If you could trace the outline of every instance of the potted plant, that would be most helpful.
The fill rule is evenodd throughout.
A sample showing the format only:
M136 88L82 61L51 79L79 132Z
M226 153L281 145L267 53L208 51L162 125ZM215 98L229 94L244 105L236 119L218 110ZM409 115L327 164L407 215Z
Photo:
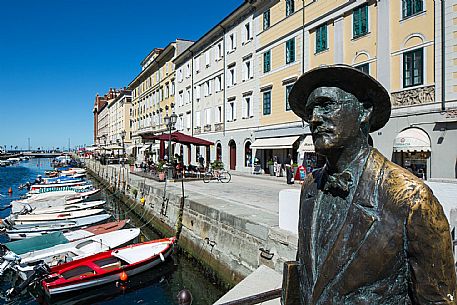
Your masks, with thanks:
M220 160L216 160L211 163L211 168L214 170L219 170L224 169L224 165L222 161Z
M132 194L135 198L136 199L138 194L138 190L136 188L132 188L131 192Z
M274 174L274 164L273 160L269 160L268 159L267 164L269 170L270 176L274 176L275 172Z
M127 161L128 161L128 163L130 167L130 172L132 172L133 174L134 170L135 158L133 154L130 154Z
M165 173L164 166L165 168L166 161L162 160L160 160L157 164L156 168L158 173L159 179L159 181L164 181L165 179Z

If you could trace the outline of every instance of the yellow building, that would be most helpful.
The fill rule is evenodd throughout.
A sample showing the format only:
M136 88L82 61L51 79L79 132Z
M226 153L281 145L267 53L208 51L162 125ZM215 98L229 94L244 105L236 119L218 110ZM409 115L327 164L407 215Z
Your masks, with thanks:
M413 0L373 1L322 0L282 0L265 3L258 10L256 18L258 26L256 55L258 60L260 99L260 125L255 134L256 142L251 146L258 151L256 155L266 168L266 161L275 156L284 158L287 153L293 154L294 160L301 161L308 156L302 149L309 140L300 135L309 133L309 129L290 111L287 101L287 95L294 82L303 72L321 65L339 63L347 64L362 70L377 79L391 92L393 108L391 120L383 129L372 135L373 142L383 153L405 167L412 167L425 172L424 177L455 177L454 167L456 163L457 153L444 143L434 146L448 129L453 119L445 116L442 112L453 113L454 101L441 97L446 94L455 98L454 88L445 80L457 78L457 73L450 74L456 62L448 60L446 65L453 64L447 73L443 72L446 68L441 56L454 56L453 49L443 52L442 40L455 44L451 38L454 19L445 21L441 19L441 10L451 17L457 9L440 1ZM424 147L399 147L405 129L413 129L406 133L416 135L416 143L421 139L428 139ZM271 144L270 138L280 139L275 142L278 148ZM440 31L444 28L447 33Z
M158 157L158 147L150 144L143 141L143 137L164 133L167 129L164 123L164 117L172 112L174 107L175 85L175 69L173 61L178 54L193 43L190 41L178 39L162 49L158 48L153 49L141 63L142 70L136 78L130 83L128 87L132 92L131 125L133 145L130 148L133 154L137 156L137 161L142 162L144 159L145 152L149 150Z

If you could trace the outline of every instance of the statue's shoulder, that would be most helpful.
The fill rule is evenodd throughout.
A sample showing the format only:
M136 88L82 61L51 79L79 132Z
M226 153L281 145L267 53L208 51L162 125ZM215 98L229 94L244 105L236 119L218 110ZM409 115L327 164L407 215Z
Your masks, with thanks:
M406 169L390 161L385 158L383 173L383 184L382 189L389 193L390 197L400 202L405 202L410 204L414 204L412 199L415 198L422 202L428 202L434 198L432 190L422 180Z

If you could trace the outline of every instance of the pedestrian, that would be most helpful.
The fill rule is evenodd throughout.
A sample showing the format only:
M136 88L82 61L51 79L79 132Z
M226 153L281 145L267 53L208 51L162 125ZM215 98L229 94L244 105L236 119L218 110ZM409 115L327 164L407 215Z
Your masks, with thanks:
M293 184L292 169L293 160L292 159L291 154L288 154L287 159L286 157L285 164L286 176L287 184Z

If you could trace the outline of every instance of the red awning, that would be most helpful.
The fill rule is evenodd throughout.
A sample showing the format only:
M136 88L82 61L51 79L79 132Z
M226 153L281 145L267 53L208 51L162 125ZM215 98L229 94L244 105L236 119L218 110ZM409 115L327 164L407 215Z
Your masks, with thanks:
M209 146L214 144L214 143L206 140L186 135L177 131L176 131L172 133L171 134L171 141L178 143L185 144L189 144L205 146ZM143 140L155 140L168 141L170 138L170 134L165 133L163 134L154 136L150 136L148 135L142 136Z

